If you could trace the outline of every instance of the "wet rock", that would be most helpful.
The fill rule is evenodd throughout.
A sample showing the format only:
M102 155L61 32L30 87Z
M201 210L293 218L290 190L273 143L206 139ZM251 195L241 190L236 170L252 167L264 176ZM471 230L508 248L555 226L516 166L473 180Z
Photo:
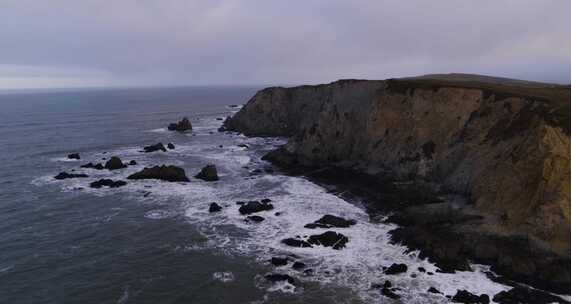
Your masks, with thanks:
M80 158L80 157L79 153L71 153L73 154L68 154L67 157L69 159L74 159L79 160Z
M248 216L247 219L248 221L257 222L257 223L261 222L265 220L264 218L260 216L255 215L253 216Z
M339 233L330 231L325 232L325 233L317 235L311 235L307 242L313 245L321 245L327 247L331 247L336 250L344 248L349 239L345 236Z
M121 159L119 157L113 156L110 160L105 163L105 169L112 170L116 170L128 167L126 165L122 163Z
M386 287L382 289L381 292L383 295L392 299L398 299L401 297L395 293L389 288L386 288Z
M270 262L271 262L272 265L277 266L283 266L287 265L288 261L288 258L286 257L272 257Z
M135 165L137 165L137 162L135 160L131 160L128 164L132 166Z
M418 267L418 271L423 273L426 272L426 269L422 267Z
M237 200L236 205L240 205L241 206L247 203L243 201L238 201Z
M114 181L110 179L100 179L100 180L90 183L90 187L93 188L101 188L104 186L106 186L110 188L116 188L124 186L127 184L125 181L117 180L119 181Z
M407 266L406 264L401 264L393 263L385 272L385 274L389 275L393 275L402 273L407 272L408 267Z
M217 118L216 119L216 120L221 121L225 120L224 119L224 118L219 117Z
M60 180L74 178L86 178L89 176L85 174L71 174L66 172L62 172L60 173L54 177L55 179Z
M152 193L150 192L145 192L143 196L143 197L147 197Z
M175 149L175 145L171 143L168 143L167 146L167 148L172 150Z
M465 290L458 290L456 294L451 298L453 302L469 304L486 304L490 303L490 300L488 295L484 294L478 296L471 293Z
M530 303L539 304L558 303L562 304L571 302L566 301L561 298L540 290L523 287L518 286L508 291L503 291L497 294L493 297L493 301L500 304L511 304Z
M176 123L173 123L169 124L168 129L168 130L173 131L183 132L192 130L192 125L188 118L184 117L182 120Z
M160 151L166 152L167 150L162 143L157 143L157 144L146 146L143 148L145 153L149 153L153 152Z
M276 216L281 216L282 212L277 212L273 214Z
M292 277L286 274L269 274L265 276L266 279L271 282L274 283L282 281L286 281L291 284L294 285L295 285L295 279Z
M303 227L311 229L320 228L330 228L334 227L339 228L346 228L356 224L356 220L347 220L343 218L331 215L326 215L321 218L313 223L309 224L307 224Z
M374 289L391 288L392 286L392 282L388 280L384 280L386 281L382 284L374 284L370 287Z
M433 287L430 287L428 290L429 293L440 294L442 294L442 292L441 292L437 289Z
M300 239L292 238L286 238L288 239L283 239L281 242L286 245L288 246L295 247L302 247L306 248L308 247L312 247L312 245L305 241Z
M104 167L101 163L95 164L94 164L90 162L90 163L80 166L82 168L89 168L99 170L103 170L104 168Z
M184 169L176 166L167 166L163 165L161 166L156 166L149 168L145 168L142 170L127 177L129 179L135 180L144 179L155 179L162 180L170 182L190 182L186 175Z
M205 181L215 181L219 180L217 173L217 170L215 165L210 164L202 168L202 169L196 176L195 174L195 178L201 179Z
M305 268L306 266L306 264L302 262L298 262L298 261L293 263L292 268L295 270L300 270Z
M239 208L239 212L244 215L255 213L259 212L272 210L274 208L272 204L268 203L262 203L258 201L251 201L244 204Z
M268 203L272 202L272 200L267 198L262 199L260 202L263 203Z
M222 207L215 202L212 202L209 207L209 211L210 213L217 212L218 212L222 210Z
M245 144L238 144L237 146L242 148L249 149L249 146Z

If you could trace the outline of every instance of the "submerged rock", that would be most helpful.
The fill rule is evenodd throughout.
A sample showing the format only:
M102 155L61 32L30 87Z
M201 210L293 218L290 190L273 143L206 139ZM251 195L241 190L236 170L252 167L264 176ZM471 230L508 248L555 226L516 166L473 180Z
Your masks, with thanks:
M399 299L400 297L400 296L393 292L390 288L385 287L381 289L381 292L383 295L392 299Z
M300 239L292 238L286 238L288 239L284 239L280 242L288 246L295 247L312 247L312 245L305 241Z
M173 131L183 132L192 130L192 125L188 118L184 117L182 120L176 123L173 123L169 124L168 129L168 130Z
M393 263L385 272L385 274L389 275L393 275L402 273L407 272L408 268L406 264L401 264Z
M142 170L127 177L129 179L137 180L142 179L155 179L162 180L170 182L190 182L186 175L184 169L176 166L171 165L169 166L163 165L161 166L156 166L149 168L145 168Z
M307 224L303 227L311 229L318 228L330 228L334 227L339 228L346 228L356 224L356 220L347 220L343 218L331 215L326 215L321 218L313 223L309 224Z
M79 153L71 153L73 154L68 154L67 157L69 159L74 159L79 160L80 158L80 157Z
M429 293L440 294L442 294L442 292L441 292L437 289L433 287L430 287L428 290Z
M215 181L219 180L216 167L215 165L210 164L204 167L203 167L201 171L196 175L195 174L195 178L201 179L205 181Z
M149 153L153 152L160 151L166 152L167 150L162 143L157 143L157 144L146 146L143 148L145 153Z
M171 149L175 149L175 145L172 143L168 143L167 146L167 148L173 150Z
M89 168L99 170L103 170L104 168L104 166L100 163L94 164L90 162L84 165L80 166L82 168Z
M458 290L456 294L451 298L453 302L469 304L486 304L490 303L490 300L488 295L484 294L478 296L471 293L465 290Z
M286 274L269 274L264 277L269 281L275 283L275 282L286 281L291 284L294 285L295 285L295 279L292 277Z
M74 178L86 178L89 176L85 174L72 174L66 172L62 172L60 173L54 177L55 179L60 180Z
M302 262L297 261L293 263L292 268L295 270L299 270L297 271L304 269L306 266L306 264Z
M132 165L137 165L137 162L135 160L131 160L129 163L129 165L134 166Z
M288 261L288 258L286 257L272 257L270 261L274 266L283 266L287 265Z
M262 203L258 201L250 201L242 205L239 209L239 212L244 215L246 215L259 212L272 210L274 208L272 204L268 203Z
M222 209L222 207L215 202L211 203L209 207L209 211L210 213L217 212L221 211Z
M112 157L111 157L109 161L107 161L105 165L105 169L112 170L116 170L128 167L124 164L123 163L119 157L114 156Z
M110 188L116 188L124 186L127 184L125 181L121 181L121 180L114 181L110 179L100 179L100 180L90 183L90 187L93 188L101 188L104 186L106 186Z
M257 222L257 223L261 222L265 220L266 219L260 216L255 215L253 216L248 216L247 219L248 221Z

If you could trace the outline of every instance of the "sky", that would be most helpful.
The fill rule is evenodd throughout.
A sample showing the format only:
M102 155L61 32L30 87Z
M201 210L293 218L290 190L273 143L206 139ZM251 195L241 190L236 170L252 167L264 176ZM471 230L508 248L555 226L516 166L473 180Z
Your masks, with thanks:
M571 83L571 0L290 0L286 1L254 0L0 0L0 89L109 86L246 85L325 83L344 78L380 79L436 73L462 72L500 76L547 82Z

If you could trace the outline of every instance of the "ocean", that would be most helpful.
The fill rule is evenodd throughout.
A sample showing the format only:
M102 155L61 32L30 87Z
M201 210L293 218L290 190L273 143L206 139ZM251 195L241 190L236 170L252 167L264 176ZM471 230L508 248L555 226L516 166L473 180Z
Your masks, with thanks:
M191 87L187 88L109 89L0 93L0 303L394 303L373 286L390 280L402 303L445 303L459 288L492 296L508 287L491 281L486 275L487 266L474 265L474 272L439 273L434 265L402 246L390 243L388 233L395 225L371 220L358 200L347 201L321 186L299 176L289 176L260 158L287 140L282 138L249 138L235 133L217 132L224 118L236 112L259 88L249 87ZM296 248L286 246L280 241L284 238L322 233L329 230L338 231L349 238L346 248L335 250L330 247ZM173 183L155 180L133 181L125 178L144 167L164 164L182 167L191 181L187 183ZM261 222L248 221L238 211L237 201L261 200L268 198L275 209L258 213L265 219ZM357 224L348 228L308 229L303 226L327 214L355 220ZM125 161L135 160L137 165L114 171L79 168L88 162L103 163L113 155ZM193 177L207 164L216 164L220 178L218 182L206 182ZM185 116L190 119L194 127L191 133L170 132L165 127ZM119 188L90 188L89 183L102 178L127 181L127 185ZM175 144L175 149L164 152L143 153L141 148L158 142ZM393 263L406 263L409 271L398 275L384 275L382 269ZM88 178L57 180L52 177L63 171L88 174ZM266 274L289 274L295 280L294 284L284 281L268 282ZM287 258L287 265L277 267L268 262L273 257ZM220 213L208 213L208 207L213 201L224 207ZM66 155L79 152L81 160L69 160ZM305 269L292 269L294 261L305 263ZM435 287L444 294L428 293L429 287Z

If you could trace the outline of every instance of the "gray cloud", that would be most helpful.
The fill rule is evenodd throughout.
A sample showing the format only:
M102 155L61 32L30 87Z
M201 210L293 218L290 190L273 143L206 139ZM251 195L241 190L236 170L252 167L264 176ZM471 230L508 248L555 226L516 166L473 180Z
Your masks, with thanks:
M333 0L280 1L254 0L113 0L3 0L0 4L0 86L33 86L34 81L42 78L42 85L145 85L220 84L283 84L327 82L340 78L377 78L446 72L470 72L548 81L571 82L571 19L566 16L571 8L571 2L566 0L487 0L475 1L441 0L437 1L417 0L357 0L351 1Z

